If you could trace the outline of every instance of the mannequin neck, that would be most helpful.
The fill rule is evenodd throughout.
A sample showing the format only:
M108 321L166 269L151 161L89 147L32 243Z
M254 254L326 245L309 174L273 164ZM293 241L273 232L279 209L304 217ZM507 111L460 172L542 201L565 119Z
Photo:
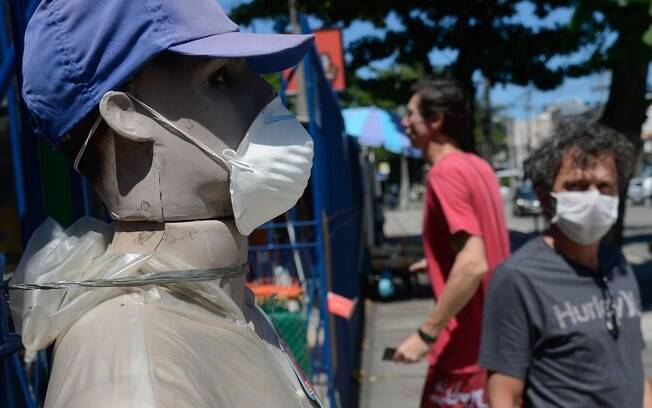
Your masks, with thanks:
M247 257L247 238L239 234L232 219L224 220L208 220L158 223L146 222L113 222L115 231L112 246L113 250L119 252L132 252L141 253L153 251L163 253L180 261L195 269L210 269L235 266L245 264ZM245 275L239 277L220 279L220 285L233 299L237 303L242 306L245 300Z

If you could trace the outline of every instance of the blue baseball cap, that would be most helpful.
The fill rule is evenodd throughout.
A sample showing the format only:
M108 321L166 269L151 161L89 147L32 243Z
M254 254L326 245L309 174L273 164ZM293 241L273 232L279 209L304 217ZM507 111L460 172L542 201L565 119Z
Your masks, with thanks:
M105 92L119 88L142 68L151 59L165 50L186 55L222 58L245 58L257 73L275 72L296 65L313 43L313 35L256 34L239 32L238 26L228 18L217 0L42 0L29 22L25 34L23 62L23 97L32 116L36 132L55 145L98 104Z

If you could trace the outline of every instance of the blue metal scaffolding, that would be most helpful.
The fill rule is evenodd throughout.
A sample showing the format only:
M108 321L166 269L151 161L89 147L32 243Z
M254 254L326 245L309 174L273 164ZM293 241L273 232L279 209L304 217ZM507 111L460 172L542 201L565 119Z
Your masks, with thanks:
M37 0L24 1L18 0L11 0L0 6L0 42L2 61L0 65L0 99L6 98L9 127L9 135L12 163L13 180L15 188L16 207L21 227L21 238L24 246L33 230L43 221L45 215L44 210L37 142L24 114L24 107L20 98L22 45L23 34L28 20L38 4ZM44 373L47 378L47 370L44 352L39 352L28 376L18 353L21 348L20 337L12 332L8 316L8 303L6 285L3 280L0 284L0 401L3 407L36 407L41 398L40 392ZM0 276L4 275L4 257L0 255Z
M364 311L360 302L349 320L328 314L327 299L328 291L351 299L363 297L362 288L366 249L362 235L362 174L359 145L355 139L347 137L337 97L324 73L319 56L314 47L303 60L308 114L307 128L316 144L310 186L300 203L305 200L310 203L310 213L297 220L296 211L289 211L286 223L269 223L261 228L268 230L267 245L250 246L250 253L264 253L267 261L273 265L292 265L292 259L287 255L293 251L300 251L302 260L307 264L305 291L307 296L305 310L308 315L314 307L318 311L317 343L311 351L312 380L319 391L323 391L329 407L356 407L358 403L358 375ZM297 241L275 243L272 231L289 228L300 230ZM303 33L310 32L306 18L301 18ZM257 278L263 275L271 276L272 271L259 271ZM281 97L286 83L282 82Z
M321 363L327 372L330 406L355 407L358 400L358 373L364 312L360 302L351 319L347 320L329 315L326 300L329 291L350 299L362 297L363 270L365 250L362 237L362 179L359 147L353 139L347 137L340 107L329 80L325 76L319 56L314 47L304 59L304 68L309 121L308 128L315 142L315 155L311 182L313 211L317 227L317 239L319 251L318 273L320 290L319 297L325 339ZM307 19L302 16L301 23L303 32L310 32Z

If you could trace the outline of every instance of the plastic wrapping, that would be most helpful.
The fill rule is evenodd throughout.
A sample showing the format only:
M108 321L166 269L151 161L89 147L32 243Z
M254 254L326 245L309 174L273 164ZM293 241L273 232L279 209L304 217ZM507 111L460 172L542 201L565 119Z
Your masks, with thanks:
M28 351L43 349L56 340L53 366L45 404L47 408L106 407L144 408L153 407L313 407L304 392L288 355L281 350L276 333L249 294L243 311L221 288L218 281L207 281L148 286L137 288L83 288L43 291L11 291L11 302L14 321ZM66 231L50 219L35 231L14 276L14 283L33 283L69 280L118 278L165 271L191 269L186 265L157 253L129 254L114 252L110 245L112 230L110 226L90 218L83 218Z

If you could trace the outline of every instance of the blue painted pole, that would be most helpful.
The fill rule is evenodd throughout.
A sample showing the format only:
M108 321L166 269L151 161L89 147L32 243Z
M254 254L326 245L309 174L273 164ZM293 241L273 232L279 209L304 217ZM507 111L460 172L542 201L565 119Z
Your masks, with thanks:
M15 58L14 49L11 45L9 39L6 24L7 18L4 7L0 7L0 44L3 50L3 62L0 70L1 96L4 96L7 92L10 142L17 211L22 229L22 235L23 245L26 241L25 235L29 233L27 211L27 203L23 170L22 155L22 149L20 137L20 118L18 113L16 96L12 82L14 78L14 64Z
M32 383L33 397L34 401L40 401L41 375L41 367L45 362L43 356L44 351L38 351L36 356L35 367L33 374L33 385Z
M72 206L73 215L75 219L84 216L91 216L91 188L86 178L75 171L71 166L68 173L69 174L71 195L73 199Z
M3 61L0 70L0 96L7 96L8 108L10 140L17 210L22 230L21 238L24 246L36 225L44 216L42 193L40 186L40 169L38 165L38 154L25 155L25 152L36 152L36 143L26 143L30 148L23 150L26 146L22 145L21 132L32 134L26 120L26 116L20 114L21 100L18 91L21 87L21 79L20 60L22 56L24 30L26 25L26 16L31 16L37 5L39 0L30 0L26 14L23 1L17 0L10 0L12 23L14 45L10 43L5 5L0 6L0 44L3 50ZM14 392L15 387L14 380L18 380L23 396L23 406L30 408L36 407L36 401L30 390L21 362L16 352L20 347L20 337L8 331L7 310L5 302L5 289L4 282L0 282L0 348L8 353L1 353L0 360L2 372L2 393L4 406L16 407L18 402ZM35 193L30 194L31 201L27 201L27 194L24 158L27 158L27 169L31 174L32 185L36 185ZM39 363L34 369L39 370Z
M22 393L24 402L27 408L36 408L36 404L31 393L29 389L29 385L21 362L18 354L14 353L11 357Z
M320 131L316 123L317 111L315 78L313 72L315 64L320 64L319 58L314 58L316 54L313 47L304 58L305 91L309 118L308 129L310 134L314 136L315 160L312 172L313 213L317 221L316 236L318 257L317 268L319 275L319 293L320 315L323 323L324 337L324 342L322 346L323 368L327 377L329 407L337 406L335 394L333 366L331 348L331 330L327 304L328 279L325 268L326 259L323 224L322 219L323 215L327 215L327 198L325 174L327 164L324 158L322 144L324 142L320 136ZM299 16L303 33L310 33L306 16Z
M81 185L83 205L84 216L91 216L91 192L90 185L86 177L80 175L81 179Z
M12 152L15 148L20 154L13 156L16 168L20 167L22 176L22 192L17 191L17 196L22 194L26 199L29 195L29 200L25 199L25 211L21 218L22 235L23 245L27 242L32 232L45 218L45 214L37 138L27 120L28 116L18 93L15 93L13 100L9 100L9 105L14 114L10 116L10 125L16 134L11 136L17 138L12 144ZM21 90L22 84L21 65L22 61L23 43L24 32L29 14L25 13L34 11L38 0L31 0L27 6L20 0L9 0L13 33L13 42L15 61L16 88ZM21 187L17 185L17 189Z
M0 282L0 381L0 402L2 402L2 407L6 407L11 408L16 406L15 396L12 381L12 373L10 361L11 356L15 351L10 338L9 334L8 313L5 295L6 291L6 284L3 279ZM4 276L4 254L0 253L0 276Z
M3 27L3 35L1 36L5 37L2 41L1 40L3 49L2 54L3 59L0 68L0 95L4 96L7 92L13 78L14 58L14 51L13 47L5 45L5 42L8 42L6 36L6 32ZM5 14L2 11L0 14Z

